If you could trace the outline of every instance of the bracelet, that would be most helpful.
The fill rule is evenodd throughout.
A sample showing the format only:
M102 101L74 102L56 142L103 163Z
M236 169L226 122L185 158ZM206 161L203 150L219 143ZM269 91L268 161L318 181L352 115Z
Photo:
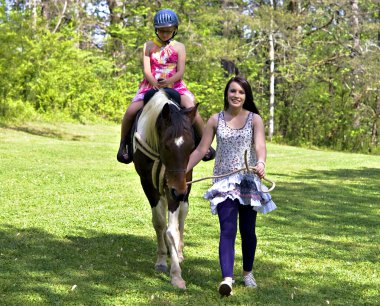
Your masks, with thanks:
M266 163L264 161L260 161L260 160L256 162L256 165L260 164L259 163L263 164L264 168L266 167Z

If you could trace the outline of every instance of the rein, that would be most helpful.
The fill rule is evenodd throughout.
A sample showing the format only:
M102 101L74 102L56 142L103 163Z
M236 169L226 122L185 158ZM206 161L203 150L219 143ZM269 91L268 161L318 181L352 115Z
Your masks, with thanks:
M208 179L212 179L225 177L239 172L246 171L249 173L253 172L254 173L256 174L257 172L254 167L248 165L247 155L247 151L246 149L244 155L245 167L237 170L235 170L225 174L215 176L211 176L205 177L187 182L187 184L189 184L201 181ZM270 183L271 183L271 187L266 191L263 191L261 185L261 192L266 193L268 193L275 189L275 182L265 177L262 178L262 179Z

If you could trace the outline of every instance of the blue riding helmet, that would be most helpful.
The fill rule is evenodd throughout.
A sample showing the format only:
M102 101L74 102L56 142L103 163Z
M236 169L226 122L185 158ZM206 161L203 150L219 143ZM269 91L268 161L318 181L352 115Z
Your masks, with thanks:
M179 22L179 20L175 12L171 10L167 9L163 9L159 11L158 11L154 17L154 25L155 29L174 26L178 28Z

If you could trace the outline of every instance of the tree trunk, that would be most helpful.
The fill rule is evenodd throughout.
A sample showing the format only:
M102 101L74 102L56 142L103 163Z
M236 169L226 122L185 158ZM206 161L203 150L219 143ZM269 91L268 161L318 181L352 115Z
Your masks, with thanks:
M359 17L359 13L358 0L351 0L352 20L351 18L352 32L353 42L351 55L352 59L360 54L360 40ZM358 81L358 70L354 67L352 74L352 86L353 90L352 95L353 99L353 103L355 111L354 120L353 124L355 128L359 127L361 119L359 109L360 111L360 93L356 92L357 88L356 84Z
M38 0L34 0L31 2L32 8L32 16L33 30L36 30L37 26L37 17L38 19L37 12L37 7L39 3L40 5L40 1Z
M123 20L123 1L113 0L107 0L108 8L109 6L110 16L110 22L111 26L117 27ZM122 55L124 52L124 47L121 39L112 33L110 33L111 36L113 41L112 44L112 55L113 57L116 61L116 65L118 66L123 65L122 63L118 64L119 60L123 61L122 60Z
M82 0L75 0L75 16L77 27L76 25L76 30L79 36L79 40L78 47L83 50L92 48L91 47L91 29L93 25L91 21L90 21L86 18L87 14L85 13L86 7L86 3L82 3Z
M60 26L62 21L65 16L67 7L67 1L65 1L64 4L63 8L58 21L53 31L53 33L57 32Z
M380 47L380 31L378 31L377 44L378 47ZM379 6L378 12L378 16L377 20L379 24L380 21L380 3Z
M273 34L273 11L274 7L273 4L273 0L270 1L271 9L271 14L269 38L269 49L270 71L270 90L269 113L269 138L271 141L274 134L274 124L275 102L275 65L274 61L275 57L274 41Z
M380 120L380 88L378 88L377 93L377 101L376 105L374 121L372 126L371 139L371 143L373 146L377 146L378 132L378 124Z
M351 1L352 15L352 34L354 42L353 45L354 52L357 53L360 51L359 24L359 13L358 0L353 0Z

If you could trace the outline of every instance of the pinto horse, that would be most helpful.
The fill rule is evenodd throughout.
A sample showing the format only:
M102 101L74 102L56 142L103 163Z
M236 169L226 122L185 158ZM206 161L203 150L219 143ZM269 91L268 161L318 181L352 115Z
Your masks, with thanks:
M182 277L180 264L183 260L184 236L184 225L188 210L188 198L191 186L185 183L191 180L192 172L186 173L189 157L194 148L194 141L192 124L196 113L197 106L190 109L183 109L168 98L164 91L160 90L154 95L144 107L138 119L133 141L133 159L136 170L140 177L141 184L152 209L152 221L157 237L157 259L155 265L156 271L167 272L167 255L170 254L170 273L172 286L185 289L186 285Z

